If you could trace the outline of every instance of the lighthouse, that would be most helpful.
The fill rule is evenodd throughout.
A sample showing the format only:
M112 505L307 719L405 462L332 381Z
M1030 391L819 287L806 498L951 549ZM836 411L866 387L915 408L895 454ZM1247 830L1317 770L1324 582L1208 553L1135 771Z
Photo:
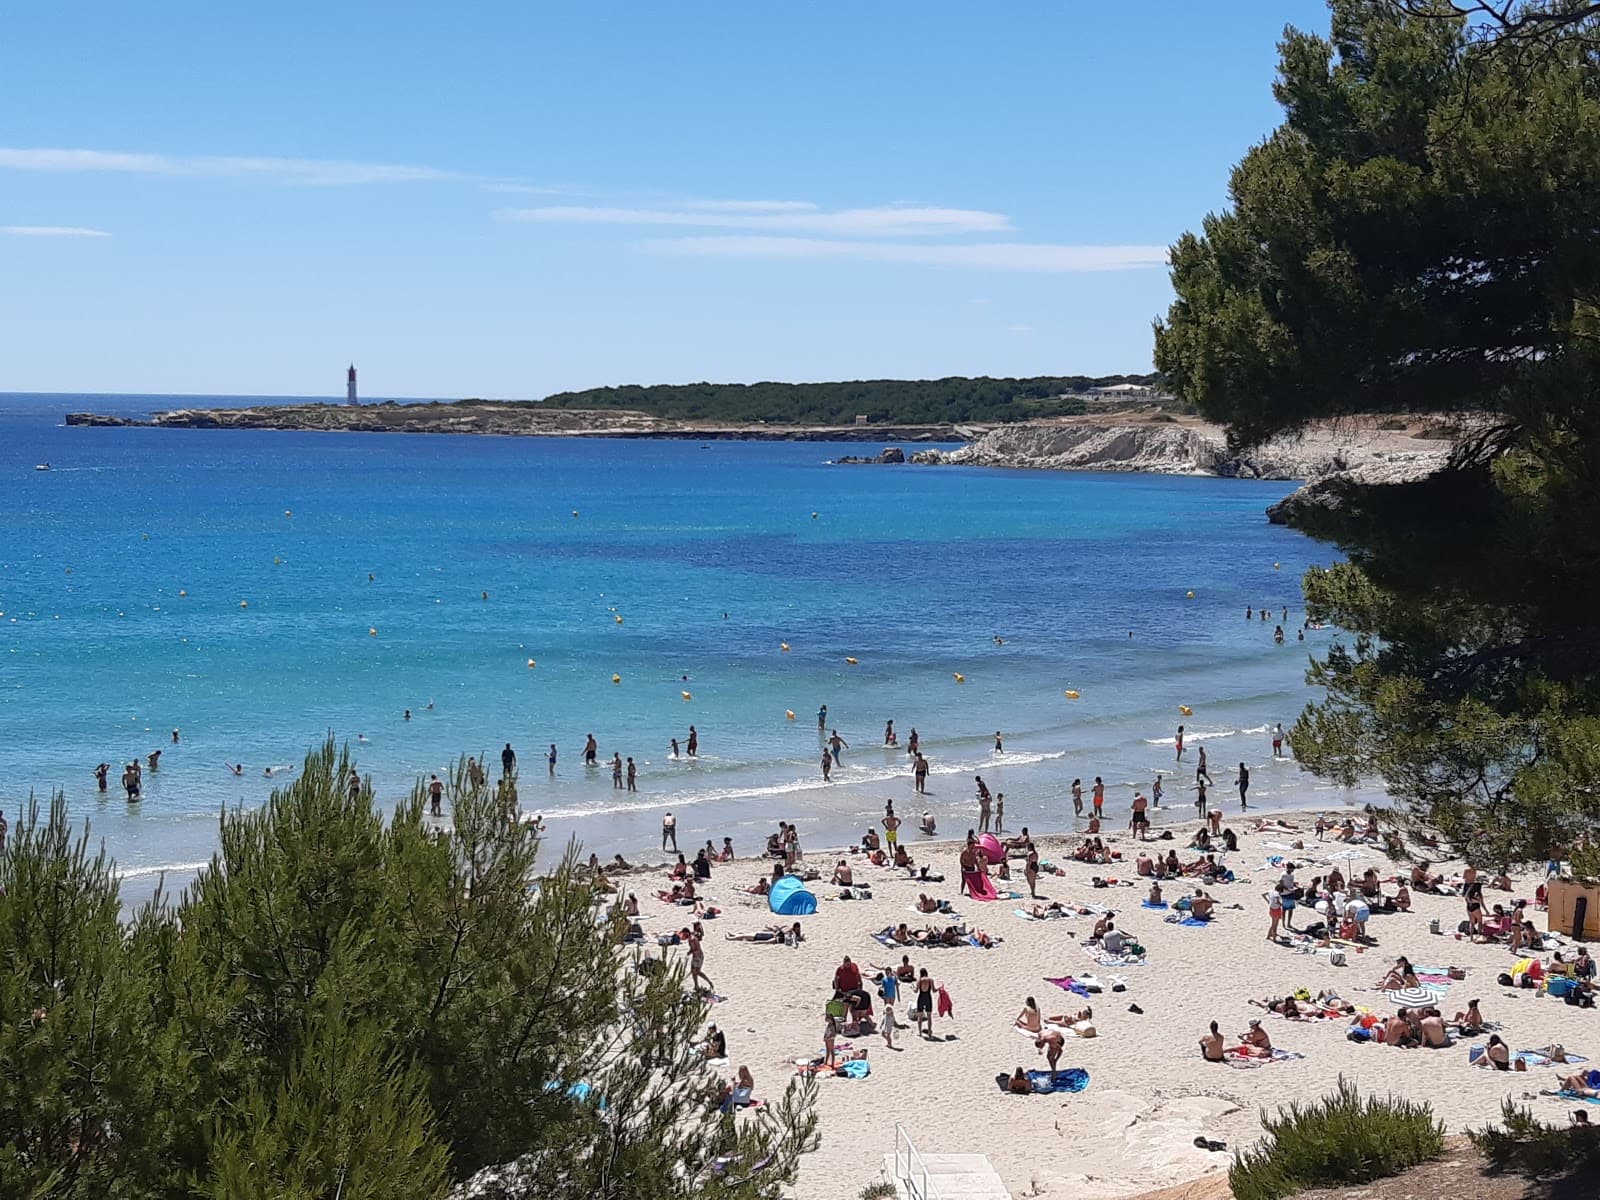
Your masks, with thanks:
M347 377L347 403L351 405L358 405L357 384L357 376L356 369L352 363L348 368Z

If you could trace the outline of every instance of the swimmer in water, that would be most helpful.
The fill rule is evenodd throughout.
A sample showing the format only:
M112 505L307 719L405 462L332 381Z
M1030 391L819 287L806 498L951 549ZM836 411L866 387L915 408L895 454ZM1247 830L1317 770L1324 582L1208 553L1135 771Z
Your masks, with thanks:
M230 773L236 777L242 777L244 769L242 763L230 764L224 763L225 767Z
M408 708L404 710L403 719L409 722L412 718L411 710Z
M366 744L368 740L364 733L358 733L357 739L358 743Z
M430 711L434 709L434 702L432 698L430 698L425 706L425 710L430 710Z

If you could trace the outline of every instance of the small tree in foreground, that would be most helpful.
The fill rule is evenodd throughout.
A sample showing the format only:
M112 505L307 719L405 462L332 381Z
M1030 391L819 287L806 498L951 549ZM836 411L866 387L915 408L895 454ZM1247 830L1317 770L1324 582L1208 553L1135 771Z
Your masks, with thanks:
M365 790L350 796L351 761L328 742L259 811L223 814L218 855L173 907L154 901L123 927L113 865L68 826L63 802L29 809L0 860L0 1198L303 1200L431 1200L496 1163L512 1166L480 1179L480 1193L557 1200L770 1199L794 1179L800 1155L816 1144L813 1086L796 1082L758 1114L717 1113L714 1082L696 1049L707 1008L678 963L637 971L571 847L537 879L538 836L493 791L454 772L450 829L429 824L420 787L384 821Z
M1480 1130L1469 1130L1467 1135L1493 1171L1505 1171L1538 1179L1575 1175L1591 1175L1600 1168L1600 1130L1588 1125L1547 1125L1537 1120L1531 1110L1508 1099L1502 1103L1502 1127L1490 1125Z
M1271 1118L1263 1112L1262 1123L1270 1138L1262 1148L1237 1154L1229 1173L1229 1185L1236 1200L1276 1200L1311 1187L1365 1182L1397 1174L1442 1153L1444 1130L1429 1105L1396 1098L1360 1097L1355 1085L1341 1076L1333 1094L1309 1104L1294 1102Z

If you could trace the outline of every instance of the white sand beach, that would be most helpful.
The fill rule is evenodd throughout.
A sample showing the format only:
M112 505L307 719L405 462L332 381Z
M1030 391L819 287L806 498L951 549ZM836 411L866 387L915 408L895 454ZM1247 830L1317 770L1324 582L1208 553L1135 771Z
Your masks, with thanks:
M1149 883L1096 889L1095 875L1134 879L1135 844L1126 832L1102 837L1125 856L1122 864L1095 867L1066 857L1079 838L1036 838L1042 857L1066 873L1040 876L1039 894L1070 906L1105 905L1148 952L1144 965L1103 968L1085 950L1096 916L1030 922L1013 914L1029 905L1018 859L1010 887L1025 898L986 903L959 896L958 843L906 838L914 857L946 877L931 886L846 854L873 898L840 901L839 888L812 882L819 911L801 919L806 940L796 947L725 940L776 923L765 898L743 891L770 869L770 859L719 864L704 892L724 913L705 924L706 972L721 997L709 1016L727 1036L730 1074L743 1064L752 1069L757 1097L777 1095L795 1072L794 1060L819 1056L833 973L847 954L860 966L897 964L903 952L948 990L954 1015L935 1019L933 1041L902 1027L891 1051L878 1033L847 1039L868 1051L869 1078L820 1077L821 1148L805 1159L795 1194L805 1200L837 1200L880 1178L899 1121L922 1152L985 1153L1013 1195L1124 1196L1226 1169L1230 1155L1195 1147L1197 1135L1236 1147L1260 1137L1259 1110L1326 1094L1343 1074L1365 1090L1429 1100L1452 1132L1498 1118L1501 1100L1556 1089L1559 1066L1504 1073L1468 1065L1469 1037L1444 1050L1410 1049L1347 1041L1348 1018L1295 1022L1251 1006L1250 1000L1332 987L1349 1003L1388 1016L1398 1007L1375 986L1400 954L1420 969L1464 967L1466 979L1446 983L1436 1003L1447 1021L1474 998L1513 1050L1558 1044L1600 1062L1600 1013L1495 984L1518 958L1502 945L1472 943L1453 934L1465 911L1461 898L1414 893L1411 912L1373 916L1367 928L1376 946L1346 946L1346 961L1267 941L1267 893L1281 874L1268 856L1291 858L1303 885L1337 865L1358 877L1370 865L1385 879L1404 872L1377 848L1316 841L1308 813L1288 816L1300 831L1250 833L1257 815L1229 812L1226 824L1239 835L1240 849L1224 857L1238 881L1206 887L1218 902L1215 920L1199 928L1166 923L1167 912L1141 907ZM1003 1094L996 1074L1045 1067L1044 1058L1013 1023L1029 995L1047 1016L1092 1005L1097 1038L1067 1038L1060 1066L1086 1069L1090 1084L1078 1095ZM913 910L920 891L950 901L966 926L1002 940L995 948L885 948L871 935L904 920L913 930L951 918L926 917ZM1252 1018L1260 1019L1275 1046L1304 1057L1243 1067L1203 1062L1197 1041L1215 1019L1231 1048ZM655 899L664 872L640 869L620 881L638 895L648 935L682 926L688 912ZM1086 1000L1045 980L1093 973L1106 989ZM1199 854L1183 849L1198 823L1192 816L1173 827L1180 836L1151 845L1192 862ZM1486 907L1524 897L1531 909L1537 878L1520 877L1514 892L1485 891ZM1528 1102L1547 1120L1564 1120L1573 1103L1537 1095ZM828 878L841 853L807 847L805 862ZM898 1022L912 1024L910 991L895 1005ZM1169 903L1195 885L1163 884ZM1294 924L1302 929L1313 914L1301 909Z

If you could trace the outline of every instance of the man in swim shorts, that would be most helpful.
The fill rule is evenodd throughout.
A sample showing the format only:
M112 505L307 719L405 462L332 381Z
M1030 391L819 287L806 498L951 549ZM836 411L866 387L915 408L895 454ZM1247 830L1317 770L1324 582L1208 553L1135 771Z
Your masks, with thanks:
M886 813L881 823L886 832L885 839L891 850L896 847L898 840L898 830L902 821L896 816L891 803L886 806Z

